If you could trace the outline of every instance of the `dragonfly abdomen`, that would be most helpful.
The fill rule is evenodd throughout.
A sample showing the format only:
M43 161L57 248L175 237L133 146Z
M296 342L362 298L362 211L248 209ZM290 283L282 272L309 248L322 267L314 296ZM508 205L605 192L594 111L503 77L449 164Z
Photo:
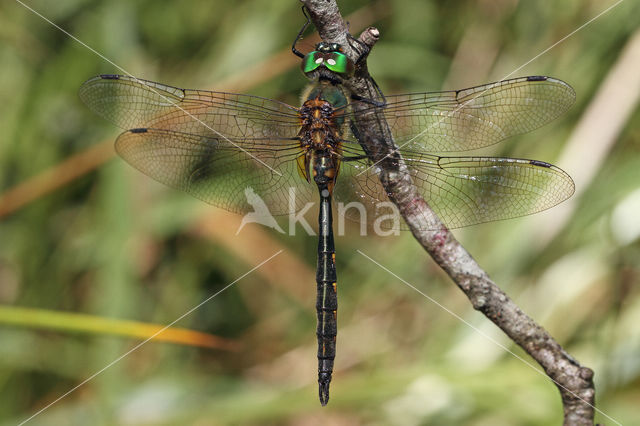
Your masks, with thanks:
M336 349L337 321L337 277L335 263L335 249L332 225L331 194L325 174L321 176L314 176L319 190L321 199L319 215L319 232L318 259L316 279L317 285L317 296L316 309L317 313L318 371L319 394L321 405L326 405L329 398L329 387L332 375ZM322 167L314 167L314 175L318 169ZM321 160L318 164L324 164Z
M317 285L317 300L316 305L317 317L318 365L319 398L323 406L327 404L336 351L337 319L337 277L335 263L335 250L332 223L331 198L340 163L341 139L341 129L342 118L335 115L335 105L330 101L346 102L340 90L326 83L315 86L300 110L302 125L299 134L301 148L305 151L304 160L304 175L309 181L307 172L311 171L320 194L318 258L316 279Z

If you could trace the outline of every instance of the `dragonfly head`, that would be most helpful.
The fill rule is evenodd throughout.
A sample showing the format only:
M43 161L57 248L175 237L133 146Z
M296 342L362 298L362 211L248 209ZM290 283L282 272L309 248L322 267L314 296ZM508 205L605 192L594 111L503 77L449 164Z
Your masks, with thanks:
M304 57L301 67L305 75L311 79L324 79L340 83L343 79L348 78L353 75L354 69L354 63L344 54L341 46L336 43L319 42L316 46L315 50L309 53Z

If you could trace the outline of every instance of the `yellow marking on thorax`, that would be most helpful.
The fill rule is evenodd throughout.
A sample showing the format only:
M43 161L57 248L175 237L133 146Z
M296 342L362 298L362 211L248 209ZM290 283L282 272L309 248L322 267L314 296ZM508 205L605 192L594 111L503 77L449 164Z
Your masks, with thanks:
M316 144L321 144L325 141L324 140L322 132L318 131L316 131L312 133L313 142Z

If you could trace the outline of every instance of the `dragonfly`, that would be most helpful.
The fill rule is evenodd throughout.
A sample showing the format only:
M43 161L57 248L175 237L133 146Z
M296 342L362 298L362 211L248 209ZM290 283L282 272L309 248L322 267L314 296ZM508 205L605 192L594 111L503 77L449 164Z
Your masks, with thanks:
M361 99L349 94L343 82L353 74L356 61L351 61L339 44L321 42L307 55L297 51L295 41L291 50L302 59L301 70L311 80L300 107L258 96L213 91L184 89L124 75L101 74L84 82L78 94L90 109L124 129L115 142L116 152L134 167L161 183L184 191L212 205L243 215L254 211L248 192L259 196L272 215L296 214L315 198L319 199L316 289L319 400L323 406L327 404L336 353L337 319L337 287L332 202L355 203L361 207L346 212L347 217L372 223L381 218L380 205L390 200L379 180L380 168L366 155L370 148L352 125L363 114L374 112L383 117L416 189L447 227L454 228L532 214L550 208L571 196L575 190L571 177L557 166L538 160L476 156L441 156L436 154L478 149L543 126L567 111L576 98L573 89L561 80L543 76L520 77L455 91L413 93ZM392 221L388 228L404 227Z

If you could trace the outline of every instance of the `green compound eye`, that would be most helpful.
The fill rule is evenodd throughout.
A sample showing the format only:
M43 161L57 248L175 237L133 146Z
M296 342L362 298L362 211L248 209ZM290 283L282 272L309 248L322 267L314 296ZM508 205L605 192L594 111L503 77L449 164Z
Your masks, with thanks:
M349 76L354 72L354 65L347 57L347 56L339 52L325 52L317 50L309 53L303 60L301 65L302 71L306 74L311 72L321 67L324 67L337 74Z
M321 52L317 51L313 51L308 54L305 57L302 64L302 72L306 73L310 72L316 69L320 66L324 64L324 60L323 60Z
M346 55L337 52L333 52L330 56L324 63L327 68L332 71L337 73L342 74L348 73L349 69L349 61Z

